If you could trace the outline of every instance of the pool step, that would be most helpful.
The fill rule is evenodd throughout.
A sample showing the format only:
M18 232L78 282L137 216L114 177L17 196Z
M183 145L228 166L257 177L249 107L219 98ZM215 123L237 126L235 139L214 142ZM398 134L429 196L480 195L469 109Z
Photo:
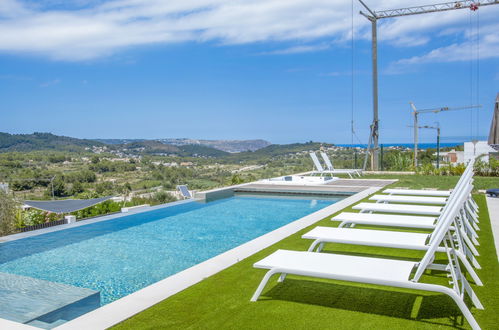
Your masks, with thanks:
M72 319L78 316L100 307L100 293L93 290L29 277L0 272L0 317L5 319L37 326L44 328L50 328L59 324L64 321Z

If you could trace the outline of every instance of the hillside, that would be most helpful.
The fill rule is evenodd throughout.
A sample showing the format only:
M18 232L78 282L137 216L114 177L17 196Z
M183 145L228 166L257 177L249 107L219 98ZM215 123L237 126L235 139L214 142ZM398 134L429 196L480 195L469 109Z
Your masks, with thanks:
M113 145L114 149L119 150L126 151L127 153L142 154L140 153L155 154L178 154L182 151L178 147L170 145L165 144L158 141L148 140L143 141L139 141L123 144Z
M137 142L141 142L146 140L144 139L92 139L95 141L110 145L117 145L130 143Z
M163 143L163 142L152 140L145 140L143 141L139 141L118 145L113 145L114 149L128 153L137 154L174 155L188 157L223 157L229 153L202 145L187 145L177 146Z
M40 133L36 132L32 134L12 134L0 132L0 152L20 151L25 152L40 150L76 151L81 151L88 147L90 148L94 146L103 146L103 144L99 142L91 140L81 139L63 136L59 136L49 133Z
M182 146L192 146L190 148L195 145L208 147L231 153L237 153L247 151L255 151L268 146L272 143L261 139L249 140L204 140L184 138L166 138L164 139L151 140L141 139L96 139L94 140L109 145L122 145L139 142L153 141L158 142L158 141L164 144L181 147ZM215 156L221 156L224 155L220 153Z
M312 150L318 150L322 144L313 142L282 145L269 145L268 141L260 140L202 140L180 139L158 140L123 139L95 140L81 139L63 136L59 136L49 133L17 134L0 133L0 152L6 152L15 151L26 152L40 150L47 150L73 152L79 152L89 148L95 152L109 152L119 155L174 155L182 157L201 157L220 158L229 161L242 161L247 160L260 161L279 156ZM241 148L255 149L254 151L233 152ZM210 147L203 143L210 143ZM230 152L221 149L231 150Z
M282 145L277 144L273 144L266 147L253 152L249 151L240 153L231 154L225 158L233 161L235 160L240 161L267 161L271 158L276 157L303 152L314 151L320 150L321 146L328 147L333 146L330 144L315 142L308 142L306 143L298 143Z
M261 139L251 140L207 140L189 139L185 138L183 139L164 139L158 140L164 143L178 146L189 145L201 145L213 148L227 152L232 153L237 153L247 151L255 151L268 146L272 143Z
M229 153L218 149L202 145L185 145L177 147L182 151L181 155L185 156L200 157L223 157L229 155Z

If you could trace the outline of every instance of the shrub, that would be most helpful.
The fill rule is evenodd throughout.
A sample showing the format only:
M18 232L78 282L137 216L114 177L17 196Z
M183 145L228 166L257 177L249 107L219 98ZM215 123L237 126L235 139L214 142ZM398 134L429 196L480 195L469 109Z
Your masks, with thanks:
M175 201L177 200L176 197L169 193L164 191L158 191L160 192L156 192L152 197L152 200L157 203L162 204Z
M4 192L0 190L0 237L14 232L15 231L16 209L17 206L15 201Z
M22 223L18 223L18 228L21 228L27 226L31 226L50 222L59 220L61 218L58 214L50 212L42 211L34 209L32 209L25 212L24 211L23 218L22 216L23 221Z

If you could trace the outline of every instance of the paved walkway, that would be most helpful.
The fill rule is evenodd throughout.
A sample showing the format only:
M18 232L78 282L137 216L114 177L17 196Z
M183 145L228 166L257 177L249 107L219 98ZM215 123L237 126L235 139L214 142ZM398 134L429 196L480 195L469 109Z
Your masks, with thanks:
M498 259L499 261L499 198L486 197L488 210L490 218L493 233Z

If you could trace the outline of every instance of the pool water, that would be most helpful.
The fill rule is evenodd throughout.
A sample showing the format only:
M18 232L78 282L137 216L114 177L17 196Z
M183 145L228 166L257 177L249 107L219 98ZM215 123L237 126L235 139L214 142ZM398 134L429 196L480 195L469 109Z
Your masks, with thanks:
M344 197L313 199L309 197L296 197L292 198L261 196L236 196L207 203L192 202L123 217L0 244L0 272L13 274L100 291L101 306L107 304L176 273L224 252L336 202Z

